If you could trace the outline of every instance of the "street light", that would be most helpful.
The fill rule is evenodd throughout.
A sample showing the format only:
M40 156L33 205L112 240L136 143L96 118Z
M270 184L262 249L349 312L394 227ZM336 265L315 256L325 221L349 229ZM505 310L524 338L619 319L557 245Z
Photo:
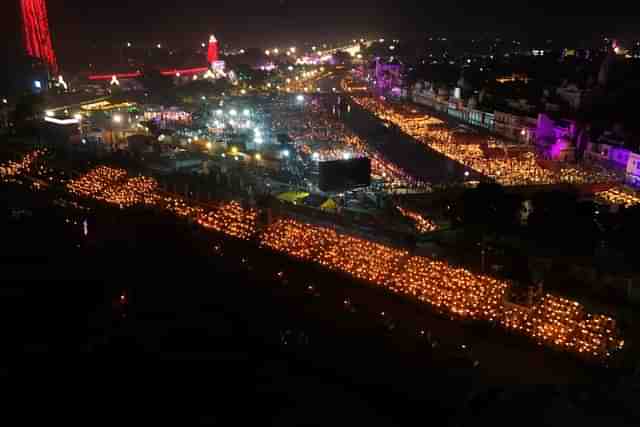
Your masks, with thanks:
M118 124L122 123L122 116L118 114L117 114L113 116L113 122L117 124Z

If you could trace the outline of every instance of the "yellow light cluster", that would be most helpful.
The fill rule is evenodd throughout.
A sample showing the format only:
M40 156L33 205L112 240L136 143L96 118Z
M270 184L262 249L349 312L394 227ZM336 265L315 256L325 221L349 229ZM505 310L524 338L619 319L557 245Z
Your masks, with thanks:
M153 178L141 176L129 179L122 185L117 185L105 188L102 193L98 198L112 204L120 206L122 208L138 205L154 205L158 202L159 197L156 193L158 186L157 181Z
M622 187L615 187L605 191L596 193L596 195L599 199L603 200L609 204L614 205L622 205L628 207L640 204L640 198L637 194L633 193L629 190L627 190Z
M616 336L614 319L605 316L588 314L579 303L547 294L540 304L528 307L511 304L506 301L506 296L512 285L508 282L473 273L466 269L453 267L444 262L418 256L409 256L408 252L339 233L331 229L305 224L289 219L280 219L260 235L261 245L295 258L318 263L328 269L340 271L403 295L411 297L428 304L451 318L481 320L501 323L506 329L516 331L549 346L595 358L607 358L614 349L622 348L623 342Z
M609 356L613 350L622 348L625 342L616 337L614 319L606 316L587 313L582 305L577 302L547 294L537 303L530 307L518 306L512 306L505 310L501 322L505 328L530 336L542 344L564 350L572 351L585 356L596 358L604 358Z
M622 348L624 342L616 336L615 320L607 316L590 314L577 302L548 294L532 306L520 306L509 303L505 297L510 290L511 283L475 274L466 269L452 267L446 263L419 256L412 256L406 251L337 232L333 229L306 224L290 219L279 219L258 236L261 245L295 258L315 262L328 269L342 272L397 293L415 298L456 319L469 319L499 322L505 328L530 337L545 345L595 358L607 358L614 350ZM144 176L127 180L124 170L101 167L70 183L68 187L70 191L126 207L142 203L149 203L195 220L204 228L215 230L239 239L249 239L257 235L258 210L245 209L237 202L226 203L210 211L191 205L184 199L159 193L155 181Z
M390 280L388 286L396 292L414 297L431 305L441 311L449 314L456 318L479 319L493 321L499 318L501 311L505 292L508 286L506 282L487 277L474 274L464 268L454 268L443 262L431 260L427 258L414 256Z
M163 194L159 201L159 207L169 211L178 216L186 218L196 218L204 214L205 210L201 207L191 205L183 198L172 195L165 195Z
M196 221L205 228L215 230L236 238L248 240L256 233L258 213L255 209L243 209L238 202L232 201L221 206L213 211L201 215Z
M72 193L80 196L94 198L99 198L103 197L103 191L110 187L118 184L122 182L126 179L127 173L125 170L103 166L101 166L94 169L77 179L73 180L67 184L68 190Z
M567 167L556 171L542 167L537 161L533 152L526 152L514 157L508 157L492 158L485 156L482 146L467 135L453 132L449 129L445 128L439 119L420 114L401 106L388 105L376 98L365 96L352 96L353 101L383 120L388 121L396 125L403 131L425 145L470 168L507 186L540 184L557 184L561 183L582 184L609 182L614 182L620 179L619 175L613 171L593 170L588 170L584 168Z
M3 164L0 164L0 181L5 181L16 177L28 170L38 158L46 154L46 150L35 150L24 155L22 159L18 161L9 161Z
M405 217L409 219L414 223L416 230L420 233L428 233L434 231L438 228L434 222L418 213L414 211L408 209L401 206L396 206L399 212Z
M341 159L345 149L359 155L370 157L372 164L372 175L384 182L386 187L390 189L411 187L426 190L430 188L428 184L415 179L396 165L388 161L378 152L370 148L365 142L346 127L344 123L333 116L320 105L309 104L303 113L299 111L273 110L272 115L273 123L276 128L285 127L289 130L289 134L298 145L299 149L309 155L311 154L310 142L319 140L330 141L331 147L315 151L322 159Z

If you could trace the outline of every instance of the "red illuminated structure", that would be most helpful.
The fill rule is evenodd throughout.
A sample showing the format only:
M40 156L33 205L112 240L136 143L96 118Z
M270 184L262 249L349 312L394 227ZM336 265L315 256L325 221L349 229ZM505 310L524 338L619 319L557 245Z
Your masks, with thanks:
M218 61L219 59L219 55L218 51L219 49L218 42L215 36L211 35L209 40L208 53L207 57L209 65L210 64L211 64Z
M25 48L29 56L39 59L48 66L50 73L57 74L58 70L58 65L52 43L45 0L21 0L21 10Z
M207 53L207 66L182 69L161 69L160 72L163 76L182 77L190 76L204 73L211 69L216 63L220 63L219 58L219 43L215 36L211 35L209 41ZM114 77L119 80L137 78L143 76L143 72L139 70L134 72L103 74L90 75L88 80L95 81L105 81L112 80Z

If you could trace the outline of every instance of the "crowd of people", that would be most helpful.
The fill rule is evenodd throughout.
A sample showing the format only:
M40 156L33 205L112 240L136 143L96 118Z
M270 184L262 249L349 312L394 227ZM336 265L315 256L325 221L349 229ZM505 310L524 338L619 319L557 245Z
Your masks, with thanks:
M502 155L488 154L489 139L483 140L468 133L456 132L443 124L441 120L413 111L402 105L389 104L375 97L355 95L351 97L355 103L378 117L395 125L407 134L436 151L505 186L544 184L586 184L606 182L616 182L621 179L616 172L600 169L590 169L580 166L562 167L557 170L545 167L538 161L533 150L524 151L511 156L506 153Z

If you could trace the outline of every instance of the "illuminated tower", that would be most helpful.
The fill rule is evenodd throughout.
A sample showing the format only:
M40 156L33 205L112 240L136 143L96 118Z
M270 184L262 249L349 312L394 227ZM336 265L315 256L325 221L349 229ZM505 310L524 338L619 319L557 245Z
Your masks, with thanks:
M219 57L218 51L219 51L218 41L214 35L211 35L209 41L208 52L207 56L208 62L210 65L218 61Z
M21 0L21 7L24 41L25 48L29 56L40 59L43 63L47 65L51 74L57 74L58 68L55 54L53 49L46 7L45 0Z

